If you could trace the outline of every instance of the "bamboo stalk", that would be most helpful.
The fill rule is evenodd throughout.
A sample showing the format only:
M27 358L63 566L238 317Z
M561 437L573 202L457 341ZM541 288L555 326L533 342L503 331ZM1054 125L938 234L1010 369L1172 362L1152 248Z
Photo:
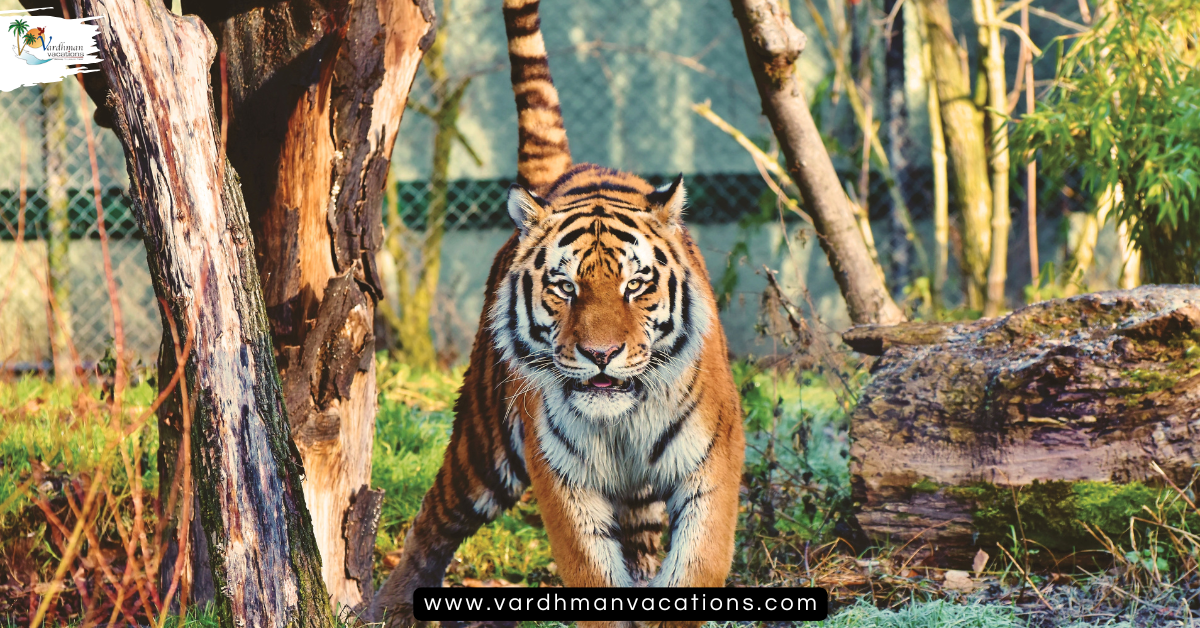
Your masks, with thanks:
M1011 222L1009 202L1009 165L1007 120L1005 114L1007 107L1007 95L1004 62L994 0L977 0L973 3L977 11L976 20L980 27L981 44L986 42L986 55L983 61L987 84L987 113L991 135L989 163L991 178L992 204L991 228L992 232L990 261L987 279L987 291L984 309L984 316L997 316L1005 307L1005 286L1007 278L1007 252ZM1030 41L1030 48L1035 49Z
M988 265L991 255L992 233L991 227L992 197L983 121L984 115L973 100L970 78L966 70L965 42L955 41L949 7L947 0L921 0L930 52L931 66L937 88L945 145L949 167L946 173L955 186L963 237L962 269L966 306L973 310L983 310Z
M933 274L930 287L935 311L944 306L944 291L948 273L949 237L947 154L942 119L941 106L933 64L927 20L923 6L917 2L916 7L920 25L922 62L927 86L927 106L930 126L934 203L933 213L935 246Z
M880 140L876 127L871 123L871 118L846 65L844 54L845 47L840 36L835 40L831 35L821 15L812 0L805 0L808 11L822 38L828 53L834 64L835 75L840 83L847 85L847 97L856 121L865 136L869 137L870 152L875 156L880 172L888 188L889 196L895 207L899 221L905 230L905 237L913 246L925 274L929 274L930 262L923 244L917 235L911 219L911 215L897 184L889 160Z
M1032 284L1035 288L1034 297L1038 298L1037 287L1039 283L1039 261L1037 215L1037 178L1036 159L1032 155L1026 166L1026 175L1027 217ZM1024 62L1024 71L1026 106L1026 114L1033 114L1035 106L1033 56L1030 49L1022 41L1022 58ZM1028 7L1024 6L1021 10L1021 26L1027 33L1029 29L1029 14Z

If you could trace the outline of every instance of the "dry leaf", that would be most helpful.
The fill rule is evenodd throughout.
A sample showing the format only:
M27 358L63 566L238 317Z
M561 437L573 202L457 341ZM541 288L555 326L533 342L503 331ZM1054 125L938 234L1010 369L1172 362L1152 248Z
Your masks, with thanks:
M974 558L972 565L974 574L976 578L980 577L990 557L986 552L981 549L979 549Z
M945 575L944 588L965 593L969 592L974 589L975 583L967 572L959 570L946 570Z

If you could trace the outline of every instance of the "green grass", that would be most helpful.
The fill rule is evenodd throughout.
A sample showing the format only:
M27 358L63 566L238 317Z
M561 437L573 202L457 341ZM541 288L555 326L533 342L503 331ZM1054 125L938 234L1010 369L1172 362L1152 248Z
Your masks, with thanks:
M748 446L733 581L740 584L772 584L798 575L803 568L799 549L831 539L834 522L849 512L848 424L846 402L824 378L808 373L763 371L747 363L734 364L735 381L742 395ZM16 497L16 490L38 472L54 478L78 476L115 454L109 446L112 430L95 392L81 398L79 389L59 387L34 377L0 383L0 506L0 548L19 537L33 538L43 568L52 570L56 562L44 525L29 499ZM441 465L453 422L452 410L463 370L419 372L381 357L377 363L380 393L373 453L372 484L386 491L376 546L377 567L395 559L424 496ZM446 577L451 581L500 578L528 586L560 583L536 504L531 495L461 545ZM1049 531L1056 522L1078 535L1076 517L1103 530L1127 530L1129 514L1162 500L1161 493L1139 485L1118 486L1090 483L1072 485L1065 503L1033 490L1017 500L1027 526ZM878 626L882 628L1004 628L1027 625L1009 607L975 602L912 601L893 610L880 610L862 600L815 627ZM157 491L155 422L151 420L124 442L127 451L140 451L145 490ZM146 408L152 401L155 389L144 382L128 392L125 403ZM1069 503L1074 516L1071 521L1041 521L1039 515L1056 513L1055 504ZM182 626L198 628L214 625L211 615L193 611ZM118 459L112 483L123 491L130 485ZM990 501L999 511L1012 504L1011 494ZM1139 541L1165 543L1139 529ZM557 623L527 623L526 628L553 628ZM1192 520L1173 516L1172 521L1187 526ZM377 587L387 570L376 568ZM1125 558L1136 567L1141 557ZM0 612L0 627L9 625Z
M15 496L19 486L31 476L35 464L44 472L57 475L72 475L93 470L112 452L112 427L107 414L96 410L101 404L98 398L80 395L80 389L57 385L35 377L24 377L12 382L0 382L0 507L0 531L11 514L21 508L23 501ZM158 442L156 421L150 416L145 426L132 434L125 445L137 444L144 453L143 459L153 462ZM143 382L130 388L124 396L125 404L132 408L148 408L157 392L150 384ZM143 464L145 486L151 490L158 484L156 464ZM120 487L127 486L127 479L119 469L114 479Z
M844 609L825 621L809 625L822 628L1023 628L1027 624L1015 616L1011 609L1001 606L974 604L955 604L940 600L913 603L896 610L880 610L863 599L854 605Z
M864 600L837 612L824 621L807 623L796 623L797 628L804 626L815 628L1024 628L1028 625L1018 617L1007 607L976 604L954 604L939 600L924 602L915 602L895 610L880 610ZM569 624L557 622L522 622L522 628L566 628ZM702 628L743 628L749 624L740 622L709 622Z
M746 486L739 523L739 533L733 568L733 581L748 585L766 584L794 574L804 564L803 547L827 541L837 523L848 514L850 491L848 421L841 401L825 380L808 373L764 371L742 361L732 366L742 401L747 442L744 481Z

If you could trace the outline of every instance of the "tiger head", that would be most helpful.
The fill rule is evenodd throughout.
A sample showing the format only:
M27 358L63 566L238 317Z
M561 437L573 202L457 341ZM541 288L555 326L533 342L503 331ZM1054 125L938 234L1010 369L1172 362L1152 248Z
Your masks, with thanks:
M609 420L626 416L649 396L669 389L696 360L715 311L706 271L681 220L685 199L682 176L657 189L639 177L583 164L567 172L543 199L515 184L508 194L508 210L519 230L517 248L498 287L489 322L503 355L534 385L539 387L547 403L592 420Z

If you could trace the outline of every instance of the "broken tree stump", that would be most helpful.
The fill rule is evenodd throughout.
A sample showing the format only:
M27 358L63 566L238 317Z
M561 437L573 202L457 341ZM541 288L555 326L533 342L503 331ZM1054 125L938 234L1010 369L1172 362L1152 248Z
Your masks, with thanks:
M996 505L980 503L985 495L1005 499L1016 490L1043 490L1051 504L1069 483L1090 481L1120 483L1161 481L1155 462L1174 483L1187 483L1200 456L1200 286L1149 286L1036 303L1003 317L955 324L926 323L852 328L842 338L855 351L881 356L852 416L852 477L858 522L870 538L923 551L927 560L940 565L967 565L978 549L997 550L980 517Z
M188 418L159 415L186 436L179 457L190 463L216 590L215 618L222 628L324 628L336 625L321 571L321 558L302 490L303 465L293 439L275 359L240 181L222 153L220 126L212 107L209 72L218 50L210 33L198 18L174 16L162 2L129 2L121 0L75 0L75 15L98 18L98 46L109 88L108 105L125 153L134 210L142 232L153 286L163 308L164 329L172 320L191 335L192 349L185 366ZM162 354L174 354L174 346L165 345Z

